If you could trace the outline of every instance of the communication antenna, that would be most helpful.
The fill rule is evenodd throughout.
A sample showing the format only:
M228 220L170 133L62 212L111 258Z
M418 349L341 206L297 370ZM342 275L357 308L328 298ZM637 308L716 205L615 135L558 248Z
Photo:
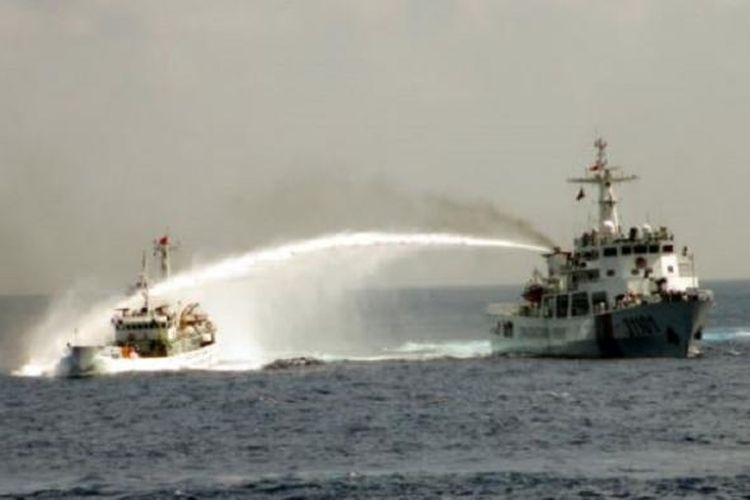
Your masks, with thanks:
M135 283L129 287L128 292L130 294L140 293L144 300L146 307L148 307L149 299L149 283L146 251L143 250L141 260L141 270Z

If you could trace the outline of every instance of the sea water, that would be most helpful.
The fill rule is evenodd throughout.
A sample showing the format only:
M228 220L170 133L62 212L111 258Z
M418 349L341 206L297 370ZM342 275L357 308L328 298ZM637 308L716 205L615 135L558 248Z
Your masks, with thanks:
M345 302L361 313L357 329L368 333L369 343L358 343L356 350L308 352L326 362L305 368L120 374L79 380L13 376L7 363L0 381L0 496L32 496L40 498L113 497L393 498L478 497L578 497L661 498L693 496L738 497L750 491L750 313L750 281L704 283L717 295L700 359L566 360L489 357L489 326L483 313L486 303L515 299L521 287L439 288L388 290L357 290ZM15 353L13 338L45 311L46 298L5 297L0 300L0 348L6 361Z

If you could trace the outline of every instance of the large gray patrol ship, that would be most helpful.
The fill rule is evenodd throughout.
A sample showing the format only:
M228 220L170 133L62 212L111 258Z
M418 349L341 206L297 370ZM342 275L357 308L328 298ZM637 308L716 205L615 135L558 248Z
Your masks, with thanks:
M684 357L698 353L696 342L700 339L713 298L710 291L700 289L692 255L686 247L677 247L672 233L665 227L654 228L647 224L622 231L613 185L636 180L636 176L623 175L619 168L608 166L605 141L599 138L594 145L597 150L596 161L582 178L568 179L573 183L599 187L599 219L597 227L575 239L572 252L557 248L545 255L548 271L546 277L536 271L524 290L522 304L490 304L487 311L494 323L492 344L494 353L540 356L600 358L605 357ZM578 198L586 196L582 186Z

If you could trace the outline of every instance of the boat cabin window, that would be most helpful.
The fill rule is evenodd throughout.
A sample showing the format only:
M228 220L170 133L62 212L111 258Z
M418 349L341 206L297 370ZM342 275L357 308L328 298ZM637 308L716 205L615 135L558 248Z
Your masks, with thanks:
M637 254L643 254L647 253L648 249L649 248L645 245L636 245L634 248L634 253Z
M587 315L590 309L589 304L589 298L587 292L580 292L572 295L572 316L580 316Z
M558 295L556 299L556 318L567 318L568 314L569 297L566 293L562 295Z
M599 257L599 252L596 250L591 250L593 251L585 252L583 255L584 259L587 260L597 260Z
M607 247L603 249L603 256L606 257L613 257L617 256L617 248L615 247Z
M662 249L663 253L673 253L674 251L674 246L672 245L664 245Z
M631 255L632 253L632 247L630 246L623 246L621 249L621 254L624 255Z
M583 270L576 271L572 273L572 281L575 283L591 281L597 281L600 277L600 273L599 269L587 269Z
M608 270L607 271L606 273L608 277L614 277L616 273L615 270L610 270L612 269Z
M660 246L658 245L653 245L649 246L649 253L656 254L658 254L660 250Z
M592 304L595 311L603 311L607 310L608 306L607 294L605 291L603 291L592 293Z

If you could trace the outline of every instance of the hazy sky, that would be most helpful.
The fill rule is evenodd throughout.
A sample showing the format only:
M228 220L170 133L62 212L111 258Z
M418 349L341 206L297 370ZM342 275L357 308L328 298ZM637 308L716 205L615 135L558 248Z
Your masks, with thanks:
M593 155L592 143L597 131L609 139L611 163L621 164L644 180L622 190L624 222L668 223L697 254L698 270L704 278L748 277L750 153L746 144L750 117L750 1L461 0L377 1L28 1L1 0L0 17L0 292L48 292L90 279L105 287L117 286L137 269L140 249L167 227L183 241L183 258L210 257L316 233L371 226L440 228L427 212L435 196L474 206L485 200L530 222L555 240L569 245L573 233L586 227L592 206L574 203L576 188L564 183L566 177L580 174ZM534 255L455 251L409 263L415 282L469 283L520 282L539 261ZM406 214L394 209L426 195L428 200Z

